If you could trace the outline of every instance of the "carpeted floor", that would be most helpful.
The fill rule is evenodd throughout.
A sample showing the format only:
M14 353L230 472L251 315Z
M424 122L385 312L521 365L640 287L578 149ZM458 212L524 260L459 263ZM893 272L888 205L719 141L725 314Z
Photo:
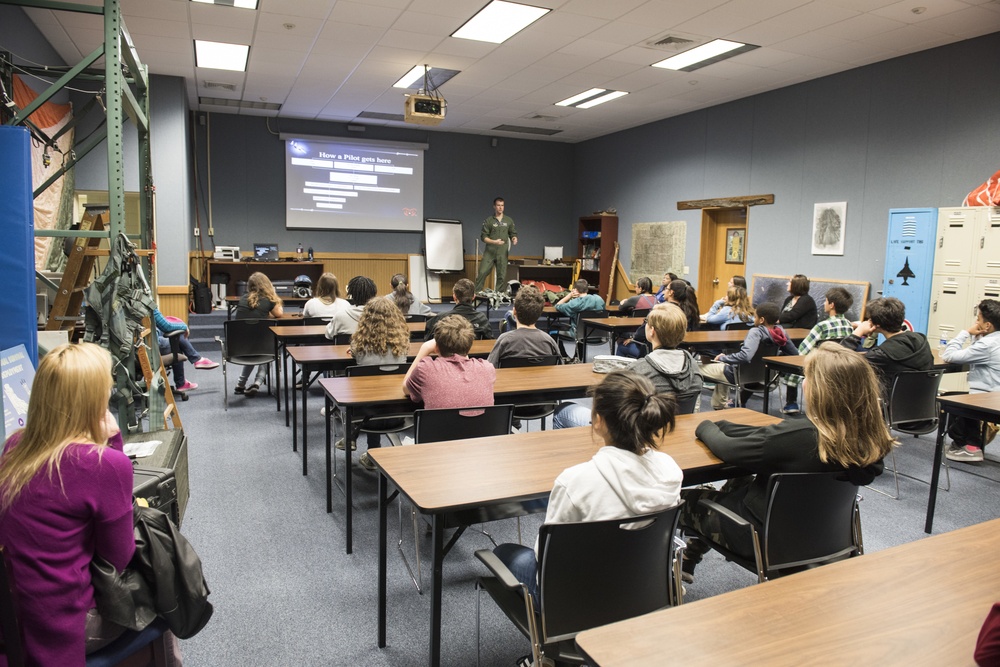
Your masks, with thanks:
M334 513L326 514L320 392L311 394L309 476L302 476L300 454L291 451L291 431L266 392L253 399L231 395L228 413L223 410L222 369L189 371L187 377L200 385L179 408L189 437L191 496L182 528L202 558L217 612L202 634L181 643L188 667L321 666L333 665L402 666L428 663L429 598L416 593L394 548L389 555L389 590L388 647L376 648L377 521L376 476L355 465L354 554L344 554L343 496L336 491ZM491 545L485 536L467 531L445 560L442 648L442 665L476 664L476 593L472 585L482 571L472 552ZM875 551L921 538L928 487L901 477L902 500L894 501L867 489L863 491L862 516L866 550ZM995 465L954 465L951 492L939 494L934 532L943 532L1000 516L1000 469ZM482 601L482 665L513 665L516 658L528 652L528 644L485 595ZM755 583L755 576L711 554L699 568L696 583L687 586L687 603ZM900 470L926 478L930 475L931 437L906 438L896 454ZM498 541L517 541L515 520L488 525ZM533 541L542 515L521 519L526 543ZM199 345L205 356L221 361L207 340ZM429 536L420 535L419 545L425 558L430 556ZM888 490L893 481L888 473L876 482L879 489ZM404 530L404 544L412 550L413 530ZM229 392L234 385L235 367L230 369ZM992 481L975 476L969 471L990 476Z

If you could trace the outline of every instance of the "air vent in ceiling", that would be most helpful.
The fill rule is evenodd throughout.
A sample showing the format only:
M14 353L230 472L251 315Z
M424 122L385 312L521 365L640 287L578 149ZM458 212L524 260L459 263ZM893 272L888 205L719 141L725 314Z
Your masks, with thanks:
M681 36L677 34L666 34L655 38L645 43L648 47L671 52L682 52L704 41L693 36Z
M550 136L562 132L558 129L540 128L511 125L504 124L494 127L493 130L500 131L520 133Z
M559 117L547 115L537 114L532 115L524 117L529 120L550 122L554 121L559 120Z
M246 109L277 111L281 110L281 104L256 101L248 101L210 97L199 97L199 104L204 105L231 107Z
M208 89L213 89L226 90L231 92L235 92L237 88L236 84L225 83L221 82L206 81L202 83L202 87Z
M358 114L357 118L361 118L375 120L391 121L404 122L404 115L400 114L377 112L365 111Z

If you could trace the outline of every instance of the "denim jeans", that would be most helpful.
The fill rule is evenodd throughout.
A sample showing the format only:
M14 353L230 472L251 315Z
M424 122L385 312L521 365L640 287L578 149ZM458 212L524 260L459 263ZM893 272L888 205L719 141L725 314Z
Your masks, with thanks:
M526 586L533 599L536 609L538 608L537 579L537 562L533 549L519 544L506 543L498 546L494 549L494 553L507 567L517 580Z
M591 410L585 406L575 403L565 403L559 407L553 416L553 428L557 429L578 427L591 425Z

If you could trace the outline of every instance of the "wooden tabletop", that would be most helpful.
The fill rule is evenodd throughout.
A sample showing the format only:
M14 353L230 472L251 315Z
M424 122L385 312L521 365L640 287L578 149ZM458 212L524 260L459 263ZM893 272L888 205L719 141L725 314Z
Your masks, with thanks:
M593 373L593 364L569 364L554 366L498 369L494 393L498 404L505 394L522 394L554 392L581 394L583 390L600 382L604 375ZM413 404L403 392L401 376L382 376L342 377L321 379L320 383L331 399L343 406L361 406L374 407L391 404Z
M313 346L297 346L288 348L288 355L298 364L320 363L340 363L351 364L354 360L350 353L350 345L317 345ZM479 357L488 356L494 347L495 340L475 340L468 356ZM408 359L413 360L423 343L417 342L410 342L407 354Z
M777 368L784 368L793 372L800 371L804 366L805 360L807 355L782 355L774 356L764 357L764 362L768 365ZM932 368L935 369L948 371L960 368L960 365L947 363L942 359L938 350L932 350L933 360Z
M546 496L551 490L556 477L565 469L590 459L602 443L594 438L589 427L581 427L400 447L384 447L368 452L383 472L423 513L443 513ZM659 448L671 455L684 472L723 466L721 462L693 435L697 425L707 419L717 421L725 419L748 425L767 425L779 422L778 418L741 408L678 416L675 430L661 438Z
M938 397L938 400L944 410L952 407L969 409L981 413L983 417L995 417L1000 416L1000 392L982 392ZM997 599L1000 600L1000 594Z
M740 329L725 330L693 331L686 332L681 345L713 345L742 343L750 330ZM802 328L792 328L784 330L790 341L801 341L807 336L810 330Z
M592 328L612 330L633 330L644 324L645 317L607 317L605 318L587 318L582 321L586 323Z
M305 325L273 326L269 328L275 336L283 341L293 341L297 338L312 338L326 334L326 325ZM410 334L425 332L425 322L408 322L407 325Z
M1000 589L1000 570L991 556L1000 550L1000 523L999 519L814 569L581 633L576 639L591 665L640 667L665 665L665 656L678 665L766 665L770 667L826 664L857 665L973 665L972 656L978 632Z

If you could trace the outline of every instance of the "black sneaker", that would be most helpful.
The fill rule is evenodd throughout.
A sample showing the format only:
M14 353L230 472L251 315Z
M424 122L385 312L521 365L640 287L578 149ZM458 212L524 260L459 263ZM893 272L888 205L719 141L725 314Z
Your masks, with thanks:
M245 387L241 385L237 385L234 390L234 394L241 395L245 393L246 389Z

